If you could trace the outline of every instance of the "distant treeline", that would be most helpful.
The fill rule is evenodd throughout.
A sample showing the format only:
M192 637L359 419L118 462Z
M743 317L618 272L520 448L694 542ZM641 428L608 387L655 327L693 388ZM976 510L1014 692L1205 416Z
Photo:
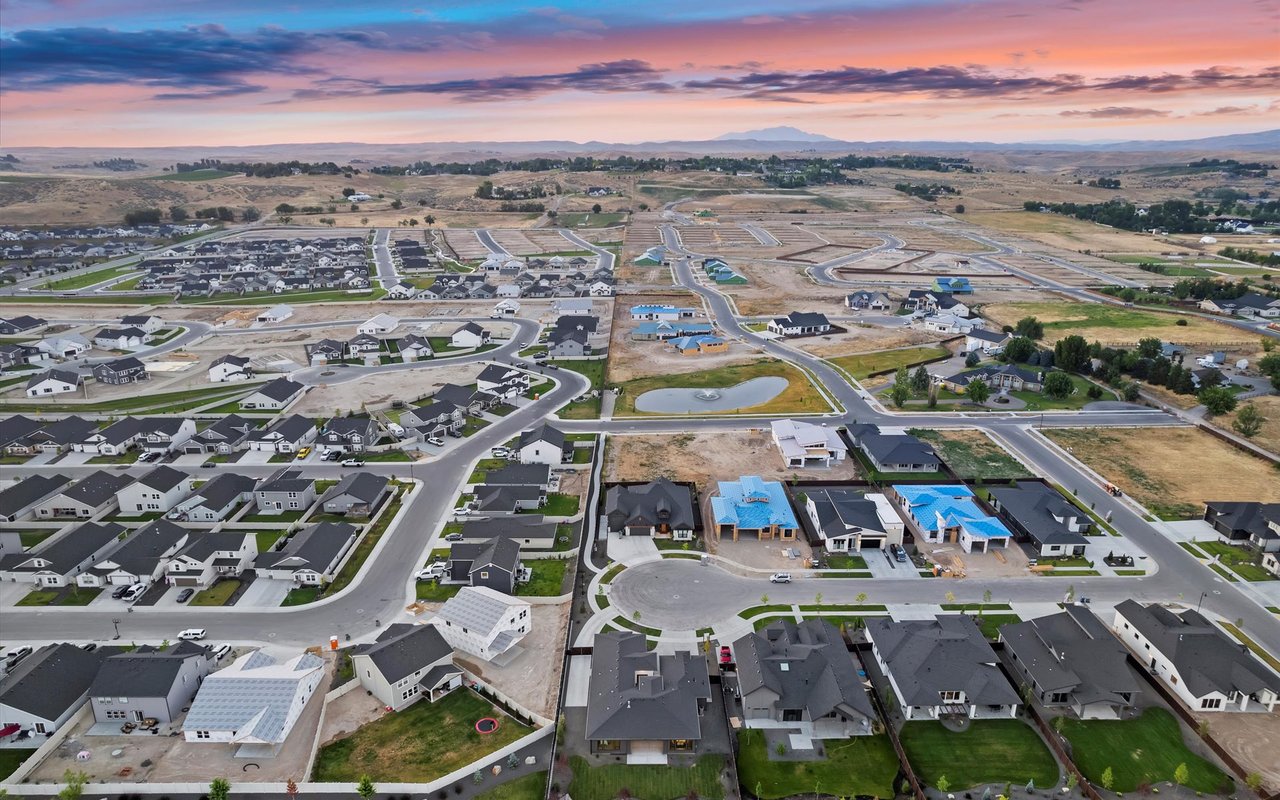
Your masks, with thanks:
M1097 204L1025 202L1024 209L1028 211L1048 211L1131 231L1139 231L1159 228L1172 233L1197 233L1216 230L1216 224L1200 217L1192 203L1181 200L1173 200L1149 205L1143 214L1134 204L1121 200L1114 200ZM1205 214L1210 210L1205 206Z
M1233 159L1213 159L1203 158L1197 161L1187 164L1187 170L1197 172L1222 171L1233 177L1266 177L1269 171L1276 169L1276 165L1259 162L1243 162Z
M303 162L299 161L277 162L224 162L218 159L205 159L191 163L179 162L172 168L174 173L183 173L204 170L218 170L227 172L240 173L253 177L267 178L292 176L296 174L317 175L340 175L351 176L361 171L349 166L339 166L332 162Z
M93 162L93 166L98 168L105 169L112 171L134 171L144 168L145 164L140 163L131 158L112 158Z
M945 184L916 184L903 182L895 184L894 189L902 193L932 202L936 201L941 195L956 195L960 193L955 187Z

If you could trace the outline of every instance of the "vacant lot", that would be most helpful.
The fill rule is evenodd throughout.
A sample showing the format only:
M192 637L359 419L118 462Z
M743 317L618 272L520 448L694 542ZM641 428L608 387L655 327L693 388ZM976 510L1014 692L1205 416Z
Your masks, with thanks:
M931 443L948 466L963 479L999 480L1029 476L1029 471L983 431L975 430L935 430L913 429L911 433Z
M667 388L704 388L723 389L760 377L776 376L785 378L789 385L777 396L760 404L720 413L798 413L803 414L824 413L830 410L830 405L820 394L807 375L791 364L775 359L766 359L746 364L725 366L695 373L654 376L632 380L617 385L623 391L616 400L615 415L642 414L635 409L636 398L651 390Z
M1108 345L1133 345L1143 337L1155 337L1180 344L1231 344L1250 340L1249 335L1237 329L1203 318L1095 303L1074 303L1058 301L1048 302L995 303L982 306L980 313L998 326L1015 324L1022 317L1033 316L1045 324L1045 343L1052 343L1068 335L1077 334L1092 342L1096 340ZM1185 326L1177 324L1179 320L1187 322Z
M1280 396L1269 395L1251 399L1242 404L1254 404L1266 419L1261 431L1250 441L1275 453L1280 453ZM1229 430L1240 409L1238 407L1234 413L1213 418L1214 424Z
M1280 480L1274 468L1195 428L1174 428L1084 429L1058 429L1045 431L1046 435L1062 446L1071 448L1074 455L1163 519L1185 519L1199 517L1207 500L1280 502Z
M1031 781L1042 790L1058 784L1059 770L1056 761L1036 732L1019 719L1003 720L979 720L971 722L969 729L961 733L948 730L940 722L916 721L906 723L900 735L903 746L914 769L925 783L935 787L940 778L945 777L951 790L962 789L988 783L1010 783L1024 785Z
M1003 212L979 212L967 214L964 220L1001 231L1020 234L1049 245L1074 251L1133 252L1142 253L1187 252L1168 241L1137 233L1120 230L1056 214L1019 211Z
M904 365L911 367L931 360L948 356L950 351L940 346L926 346L924 347L903 348L836 357L828 359L849 373L856 379L863 380L872 374L896 369Z
M841 796L893 797L893 782L899 770L899 762L887 735L860 736L845 740L833 740L825 743L827 759L818 761L771 761L761 730L744 730L739 734L738 781L746 791L764 800L772 800L805 794L820 786L824 793Z
M833 468L800 470L786 467L766 427L745 431L704 432L669 435L620 435L610 437L605 468L605 481L647 481L661 475L676 481L692 481L704 490L711 481L735 479L746 473L780 481L796 473L809 478L840 480L856 479L858 475L853 459L846 459L844 464Z
M1091 720L1063 719L1060 730L1071 743L1073 758L1080 769L1091 782L1099 785L1102 774L1108 767L1112 770L1115 792L1132 792L1140 786L1172 781L1178 764L1187 764L1189 778L1186 785L1198 793L1227 794L1232 783L1217 766L1189 750L1184 743L1181 728L1172 714L1163 708L1153 707L1145 710L1139 718L1128 720ZM1221 715L1215 715L1214 724Z
M1211 726L1213 738L1222 746L1249 772L1257 772L1263 776L1265 786L1273 792L1280 788L1280 760L1275 757L1275 743L1280 740L1280 714L1263 714L1247 713L1241 714L1199 713L1192 711L1197 720L1207 721Z

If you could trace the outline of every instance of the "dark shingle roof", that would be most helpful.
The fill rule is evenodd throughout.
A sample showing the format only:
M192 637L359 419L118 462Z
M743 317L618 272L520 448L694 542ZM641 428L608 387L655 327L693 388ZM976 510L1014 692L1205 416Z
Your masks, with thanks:
M64 497L81 502L90 507L96 507L110 500L119 491L132 483L133 479L129 475L111 473L100 470L87 476L61 492Z
M56 720L69 710L87 692L106 656L118 652L113 648L103 648L91 653L70 644L61 643L44 646L22 661L0 682L0 703L46 720Z
M1127 664L1127 650L1087 607L1068 604L1061 613L1000 626L1001 639L1042 691L1073 692L1076 700L1084 704L1099 702L1129 704L1120 694L1128 694L1131 699L1141 688Z
M209 657L209 648L197 645L194 653L190 647L172 646L166 649L143 652L122 653L105 659L89 690L91 697L119 696L152 698L167 696L184 663L191 658ZM181 645L193 644L182 641Z
M303 385L285 378L278 378L256 389L256 394L260 394L270 399L280 402L287 400L303 390Z
M1037 542L1043 545L1084 545L1088 541L1082 534L1068 529L1062 520L1067 520L1084 517L1085 513L1070 503L1054 489L1037 482L1028 481L1019 483L1015 486L992 486L989 491L1004 513L1016 521Z
M701 740L699 700L709 698L711 693L706 661L699 655L681 651L667 656L647 650L645 636L630 632L610 632L595 635L587 707L586 736L588 740Z
M69 477L59 474L53 475L31 475L23 478L0 492L0 516L10 516L47 497L70 481Z
M625 527L634 525L649 526L668 525L674 529L693 529L696 524L691 493L688 487L674 483L661 477L649 483L636 486L613 486L606 492L605 511L611 530L618 531Z
M223 473L201 486L194 496L202 499L200 504L214 510L221 509L225 507L237 497L254 490L255 480L251 477L234 473Z
M931 445L910 434L882 434L877 426L868 424L864 425L849 426L849 433L859 445L865 448L879 464L901 464L926 465L935 468L940 467L941 461Z
M321 572L329 566L337 555L355 535L355 528L349 524L325 522L309 526L293 536L286 544L283 550L259 554L254 563L256 568L295 569L310 569Z
M973 620L965 615L941 615L933 620L894 621L882 618L866 619L867 634L880 653L901 692L900 701L906 706L941 706L940 691L964 691L967 702L974 705L1007 705L1020 703L1019 696L997 665L998 657Z
M138 479L139 483L162 492L166 492L177 486L189 477L186 473L179 471L167 466L161 465L148 472Z
M379 636L374 644L358 646L352 655L367 655L389 683L393 684L417 671L442 659L451 657L454 652L434 625L393 624Z
M340 482L329 489L321 498L321 504L343 495L349 495L365 503L371 504L382 494L389 482L387 477L366 472L358 472L344 476Z
M817 618L798 623L788 620L780 620L735 642L733 649L738 665L739 683L744 696L764 686L778 696L773 705L777 711L806 709L806 719L819 719L837 710L869 720L876 717L871 702L857 675L852 655L847 651L840 633L831 623Z
M544 441L553 446L564 449L566 442L566 436L562 431L548 424L542 424L534 428L523 432L519 438L518 449L539 441Z

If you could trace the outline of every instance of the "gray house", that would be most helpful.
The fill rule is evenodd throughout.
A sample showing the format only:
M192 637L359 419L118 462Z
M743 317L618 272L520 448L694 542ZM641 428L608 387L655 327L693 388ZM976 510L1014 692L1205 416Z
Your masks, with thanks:
M335 514L348 514L354 516L369 516L377 507L390 488L388 477L365 472L357 472L345 476L321 497L321 502L324 513Z
M319 585L332 581L340 565L356 541L356 529L350 524L325 522L307 527L290 538L281 550L261 553L254 559L254 566L258 576L272 579L291 580L300 585Z
M932 473L938 471L942 463L933 447L910 434L882 434L876 425L867 424L848 426L848 432L858 450L862 452L872 466L879 472L911 472Z
M1056 490L1038 481L1022 481L1013 486L992 486L989 491L991 503L1002 519L1006 521L1018 540L1029 542L1041 556L1052 557L1083 556L1087 542L1084 533L1092 529L1092 520L1085 512L1068 501Z
M521 549L550 550L555 546L558 526L555 522L546 522L540 514L526 514L516 516L469 520L463 523L461 532L464 542L475 544L498 538L510 539L519 543Z
M352 664L358 680L385 707L400 711L422 698L434 702L463 684L463 672L453 662L453 650L435 625L391 624L372 644L356 646L352 651Z
M627 535L643 535L680 540L690 540L697 525L691 489L661 477L649 483L631 486L613 486L606 492L605 511L609 530Z
M130 476L99 470L64 488L35 507L36 517L42 519L88 519L116 504L116 494L134 481Z
M121 545L76 577L77 585L84 587L99 587L141 584L149 585L163 576L168 559L187 543L193 532L164 519L159 519L142 526L125 537Z
M1015 674L1043 705L1070 708L1077 716L1087 719L1118 719L1122 711L1133 707L1140 690L1138 681L1127 663L1127 651L1106 625L1085 606L1072 604L1056 614L1001 626L999 636Z
M0 492L0 521L13 522L32 512L41 502L71 482L69 477L58 474L52 475L29 475Z
M840 739L872 733L875 712L857 673L853 655L846 649L841 632L828 621L812 619L799 623L788 620L779 620L734 642L733 650L738 666L738 680L746 727L785 728L809 739Z
M208 453L229 454L240 448L246 441L250 432L257 428L257 423L235 414L231 414L215 422L207 428L197 433L183 444L183 452L188 453Z
M149 379L149 374L143 362L135 357L130 356L114 360L110 362L94 365L92 371L94 378L100 383L111 385L124 385Z
M0 725L19 725L18 731L40 737L48 736L65 724L87 701L90 688L105 658L119 651L114 647L101 647L91 653L73 645L60 642L42 647L17 664L0 682ZM32 744L43 744L42 738Z
M105 660L90 688L89 695L95 721L101 723L141 723L145 720L155 720L161 724L173 722L192 702L202 681L210 672L214 663L210 648L191 642L183 641L163 649L143 645L131 652L114 655Z
M1266 553L1280 552L1280 503L1239 502L1227 501L1207 501L1203 517L1219 534L1234 542L1246 543L1257 550Z
M377 422L367 417L334 417L325 422L317 439L318 444L328 450L346 453L351 452L364 452L377 443L379 438Z
M305 511L315 502L316 496L314 479L302 477L302 469L285 468L278 471L255 487L253 494L258 514L275 515Z
M507 595L513 595L521 568L520 555L520 543L510 538L496 538L487 542L476 544L455 543L451 548L448 564L449 583L464 583L471 586L484 586Z
M173 507L167 514L171 518L185 521L202 522L216 522L226 519L242 502L246 502L252 498L256 482L252 477L235 473L222 473L202 486L190 497L185 499Z
M595 635L588 693L585 736L594 754L644 754L657 760L669 753L697 753L702 737L701 721L712 696L706 659L697 653L681 652L662 655L647 649L645 636L632 632L608 632Z
M95 564L119 545L119 538L125 529L114 523L85 523L56 537L47 540L31 551L0 556L0 580L4 580L27 583L42 587L61 587L71 584L77 575Z

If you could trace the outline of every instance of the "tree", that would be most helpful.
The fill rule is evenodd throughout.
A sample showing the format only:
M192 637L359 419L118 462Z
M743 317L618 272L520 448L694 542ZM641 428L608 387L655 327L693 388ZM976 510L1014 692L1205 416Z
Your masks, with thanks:
M948 605L954 605L956 601L956 597L953 591L949 591L945 593L944 598Z
M399 199L394 199L391 204L391 208L397 210L403 208L403 202Z
M299 793L299 788L296 782L293 778L289 778L286 784L286 794L291 798L296 798Z
M1173 775L1174 782L1179 786L1183 786L1189 781L1189 770L1186 763L1182 761L1175 769Z
M1234 393L1226 387L1210 387L1201 390L1197 396L1198 401L1205 406L1209 414L1216 415L1228 413L1236 407L1238 401Z
M1025 363L1029 361L1032 356L1036 351L1036 347L1032 339L1025 336L1019 335L1010 340L1005 347L1004 354L1010 362L1017 363Z
M1260 432L1267 418L1261 414L1254 403L1248 403L1241 407L1232 425L1233 429L1239 434L1247 438L1252 438Z
M185 222L189 217L188 212L180 206L174 205L169 207L169 215L171 220L176 223Z
M766 594L762 594L761 598L761 604L766 606L769 602L769 597L767 593Z
M342 197L350 197L356 193L355 189L351 187L346 187L342 189Z
M1111 790L1114 784L1114 776L1112 768L1109 765L1103 772L1100 778L1100 782L1105 789Z
M914 391L918 393L922 393L928 390L930 383L930 377L924 365L920 365L912 375L911 380L911 386Z
M127 226L150 225L156 225L160 223L162 219L162 211L158 208L147 208L127 212L124 217L124 222Z
M638 209L643 212L649 210L649 206L646 202L642 202L638 204Z
M433 215L429 214L424 217L424 223L429 226L434 225L436 221L436 219Z
M255 207L247 207L242 212L242 220L245 222L253 222L259 220L261 217L261 211Z
M1035 316L1029 316L1019 319L1014 327L1014 333L1018 336L1029 338L1035 340L1043 338L1044 332L1044 326Z
M1078 779L1075 772L1073 771L1068 773L1066 784L1068 791L1073 791L1078 785Z
M941 792L945 793L949 791L950 784L945 775L940 775L935 783L935 787Z
M954 208L954 213L959 214L964 214L966 209L964 204L956 204Z
M894 384L891 390L890 396L893 403L897 408L902 408L911 396L911 383L906 367L902 366L897 371Z
M230 785L226 778L218 777L211 781L208 793L209 800L227 800L230 792Z
M57 794L58 800L79 800L83 793L83 788L89 777L85 772L81 771L76 772L68 769L64 772L63 779L64 786Z
M991 391L989 386L984 382L980 380L973 380L967 385L965 393L967 399L974 404L980 405L989 399Z
M1060 369L1072 372L1082 372L1089 363L1089 346L1085 339L1078 335L1070 335L1058 341L1054 347L1055 363Z
M1161 354L1162 343L1161 340L1155 337L1145 337L1138 340L1136 350L1137 354L1143 358L1153 359Z
M356 791L365 800L371 800L376 793L376 786L368 774L360 776Z
M280 215L277 219L279 223L283 225L290 225L294 217L287 215Z
M1061 400L1071 395L1075 388L1070 376L1063 372L1051 372L1044 380L1042 391L1043 395L1052 399Z
M971 350L966 357L965 362L965 366L970 368L975 367L980 363L980 357L977 352Z
M1261 774L1257 772L1250 772L1246 777L1245 781L1247 786L1254 792L1257 793L1261 790L1263 783L1263 779Z
M864 605L868 597L865 592L860 592L855 598L855 602L859 605Z
M602 212L602 207L598 202L591 207L592 213L598 214Z

